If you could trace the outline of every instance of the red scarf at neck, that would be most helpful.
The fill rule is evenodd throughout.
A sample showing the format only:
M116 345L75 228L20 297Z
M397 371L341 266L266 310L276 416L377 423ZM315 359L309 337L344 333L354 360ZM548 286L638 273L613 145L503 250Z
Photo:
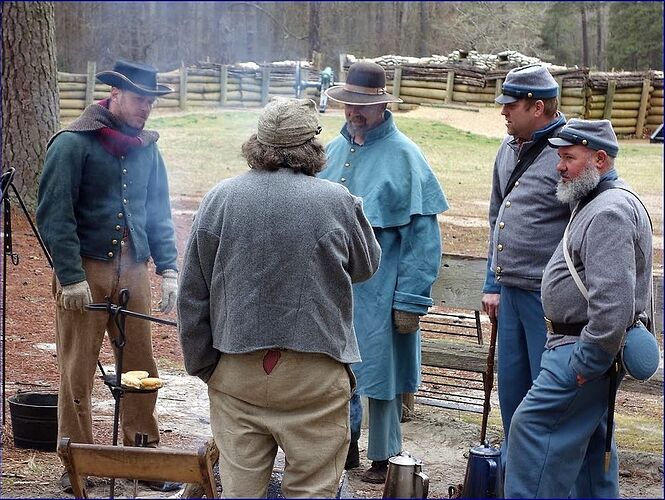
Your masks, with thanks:
M104 127L97 130L97 135L101 144L107 152L114 156L119 157L125 156L131 149L140 147L144 145L144 141L140 137L128 135L113 128L108 127ZM98 102L98 104L109 110L109 99L105 99Z

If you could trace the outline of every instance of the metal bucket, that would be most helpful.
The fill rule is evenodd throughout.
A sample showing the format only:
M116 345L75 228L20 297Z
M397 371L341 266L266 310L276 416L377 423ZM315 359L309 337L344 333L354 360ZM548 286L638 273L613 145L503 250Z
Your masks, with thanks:
M12 424L14 443L17 448L26 448L49 451L55 451L57 446L57 413L58 393L34 393L19 393L9 398L10 411Z

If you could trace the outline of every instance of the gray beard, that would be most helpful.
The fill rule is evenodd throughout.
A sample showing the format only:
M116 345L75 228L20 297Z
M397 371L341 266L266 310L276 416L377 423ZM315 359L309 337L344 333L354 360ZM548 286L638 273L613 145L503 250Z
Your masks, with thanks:
M600 174L593 164L587 163L583 171L575 178L563 183L562 179L557 183L556 196L561 203L569 203L581 200L591 192L600 183Z

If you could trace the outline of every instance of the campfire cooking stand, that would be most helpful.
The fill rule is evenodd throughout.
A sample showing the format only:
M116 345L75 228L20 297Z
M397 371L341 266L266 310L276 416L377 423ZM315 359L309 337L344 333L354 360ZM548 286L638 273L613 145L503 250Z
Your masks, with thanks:
M12 237L11 216L10 190L13 192L38 241L43 252L51 268L53 268L52 259L35 225L32 220L25 204L17 189L13 183L13 179L16 171L12 166L4 172L0 178L0 189L3 208L3 247L2 270L2 313L1 326L2 374L2 425L4 426L6 415L5 394L6 368L6 298L7 266L8 256L14 266L19 265L19 255L13 252Z
M112 445L117 446L118 442L120 402L125 393L150 393L155 392L159 389L139 389L123 387L121 381L123 369L123 354L126 343L125 326L125 318L128 316L172 326L178 326L175 321L158 318L126 309L130 295L128 289L122 289L119 293L119 305L113 304L108 296L106 303L95 303L84 306L88 310L106 312L115 324L118 330L118 337L110 340L116 348L116 355L115 374L105 372L101 362L97 362L101 372L103 382L108 386L115 401L113 423L113 432ZM114 499L115 478L111 478L109 498ZM136 435L137 443L141 435Z

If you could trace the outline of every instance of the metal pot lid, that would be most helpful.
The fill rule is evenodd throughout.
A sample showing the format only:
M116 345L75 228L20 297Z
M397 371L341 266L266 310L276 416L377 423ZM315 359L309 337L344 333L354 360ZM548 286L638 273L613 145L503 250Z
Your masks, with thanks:
M495 447L491 447L488 443L484 443L484 444L476 446L470 449L470 453L477 455L492 457L500 456L501 453L499 448Z
M403 452L398 455L389 458L389 462L396 465L403 466L411 466L415 465L419 462L412 457L407 453Z

